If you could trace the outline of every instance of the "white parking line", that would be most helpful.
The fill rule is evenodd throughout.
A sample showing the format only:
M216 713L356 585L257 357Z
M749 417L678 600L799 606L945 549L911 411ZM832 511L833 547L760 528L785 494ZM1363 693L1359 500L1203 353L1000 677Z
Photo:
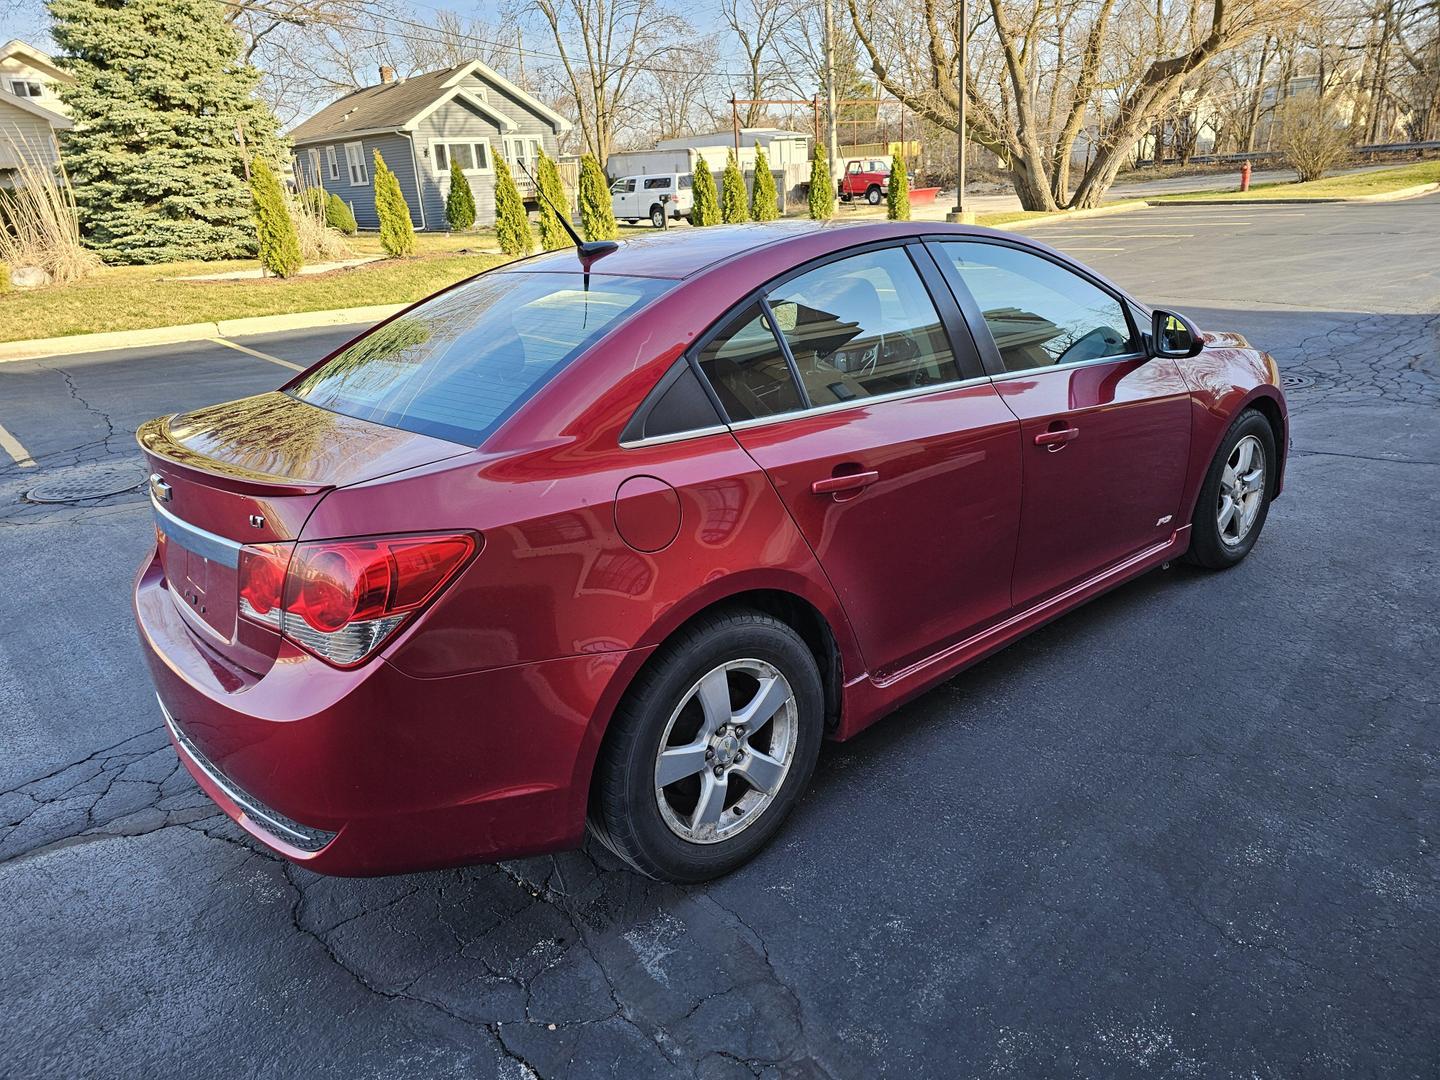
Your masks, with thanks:
M231 348L272 363L297 371L306 370L302 366L222 338L210 338L211 342Z
M34 468L38 465L23 446L10 432L0 425L0 445L20 468Z

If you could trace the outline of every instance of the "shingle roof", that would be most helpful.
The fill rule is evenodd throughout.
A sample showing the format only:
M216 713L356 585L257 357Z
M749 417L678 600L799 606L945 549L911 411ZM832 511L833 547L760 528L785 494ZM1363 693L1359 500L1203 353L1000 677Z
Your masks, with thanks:
M304 121L289 133L295 144L370 131L399 129L447 91L444 82L468 64L462 65L357 90L335 101Z

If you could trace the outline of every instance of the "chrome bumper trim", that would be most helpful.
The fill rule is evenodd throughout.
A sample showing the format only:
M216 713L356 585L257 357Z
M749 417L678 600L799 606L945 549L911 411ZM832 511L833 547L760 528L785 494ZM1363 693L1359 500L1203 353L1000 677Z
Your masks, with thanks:
M157 694L157 700L168 730L184 752L205 775L245 812L246 816L264 831L283 844L308 852L317 852L335 838L337 834L301 824L268 807L241 789L227 777L198 749L171 715Z

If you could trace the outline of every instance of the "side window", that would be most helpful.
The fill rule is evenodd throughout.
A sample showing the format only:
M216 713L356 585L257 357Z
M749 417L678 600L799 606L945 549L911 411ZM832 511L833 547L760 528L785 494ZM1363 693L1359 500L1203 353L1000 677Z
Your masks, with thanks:
M802 401L782 349L758 303L743 308L699 354L699 364L732 421L770 416L801 409Z
M670 188L670 179L667 177L657 177L655 178L647 178L644 182L644 186L646 190L662 190Z
M1121 303L1108 293L1051 260L1006 246L969 242L942 242L932 245L946 274L954 272L974 296L998 349L1007 373L1134 353L1138 349Z
M960 380L959 368L931 298L907 253L902 248L885 248L831 262L777 287L767 299L793 356L811 404L821 406Z

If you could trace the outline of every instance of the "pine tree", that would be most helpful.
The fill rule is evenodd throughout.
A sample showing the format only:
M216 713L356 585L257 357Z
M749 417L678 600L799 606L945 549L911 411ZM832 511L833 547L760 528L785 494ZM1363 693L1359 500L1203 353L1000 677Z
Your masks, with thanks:
M452 159L450 170L450 186L446 201L446 218L453 230L466 230L474 225L476 218L476 207L471 187L458 161Z
M533 251L534 240L523 202L507 162L498 156L495 161L495 227L497 239L502 251L513 256L526 255Z
M270 166L263 161L256 161L252 167L251 184L253 212L258 241L258 256L263 268L278 277L290 277L298 272L302 264L302 258L294 223L291 218L281 186Z
M579 189L579 199L582 230L587 240L604 240L615 239L618 235L618 227L614 216L608 183L597 159L592 154L587 154L582 158Z
M556 162L541 150L537 166L537 185L546 198L539 199L540 244L544 250L555 250L569 247L572 241L561 223L560 214L570 215L570 200L564 189Z
M379 149L373 152L374 164L374 176L373 180L375 204L379 219L381 246L390 257L403 257L413 255L415 248L415 237L409 209L397 179L385 163Z
M329 193L325 203L325 225L336 229L346 236L354 236L357 231L357 223L350 207L334 193Z
M889 220L905 221L910 219L909 186L904 158L898 149L892 155L891 169L887 193L887 216Z
M827 153L822 153L822 148L817 144L813 157L809 185L809 217L814 220L827 220L834 216L836 193L831 178Z
M695 226L708 226L720 223L721 217L718 196L713 176L706 162L701 158L696 161L693 173L693 205L690 223Z
M60 134L63 157L75 193L82 236L109 262L153 263L181 259L219 259L251 254L256 250L245 161L278 164L282 155L275 116L253 93L260 74L242 61L239 38L223 21L224 8L212 0L50 0L51 33L75 82L58 87L76 124Z
M740 170L733 151L730 151L722 178L721 207L723 221L728 224L742 223L750 219L747 210L747 196L743 176Z
M763 150L757 146L750 212L751 219L758 222L776 220L780 216L777 193L774 178Z

